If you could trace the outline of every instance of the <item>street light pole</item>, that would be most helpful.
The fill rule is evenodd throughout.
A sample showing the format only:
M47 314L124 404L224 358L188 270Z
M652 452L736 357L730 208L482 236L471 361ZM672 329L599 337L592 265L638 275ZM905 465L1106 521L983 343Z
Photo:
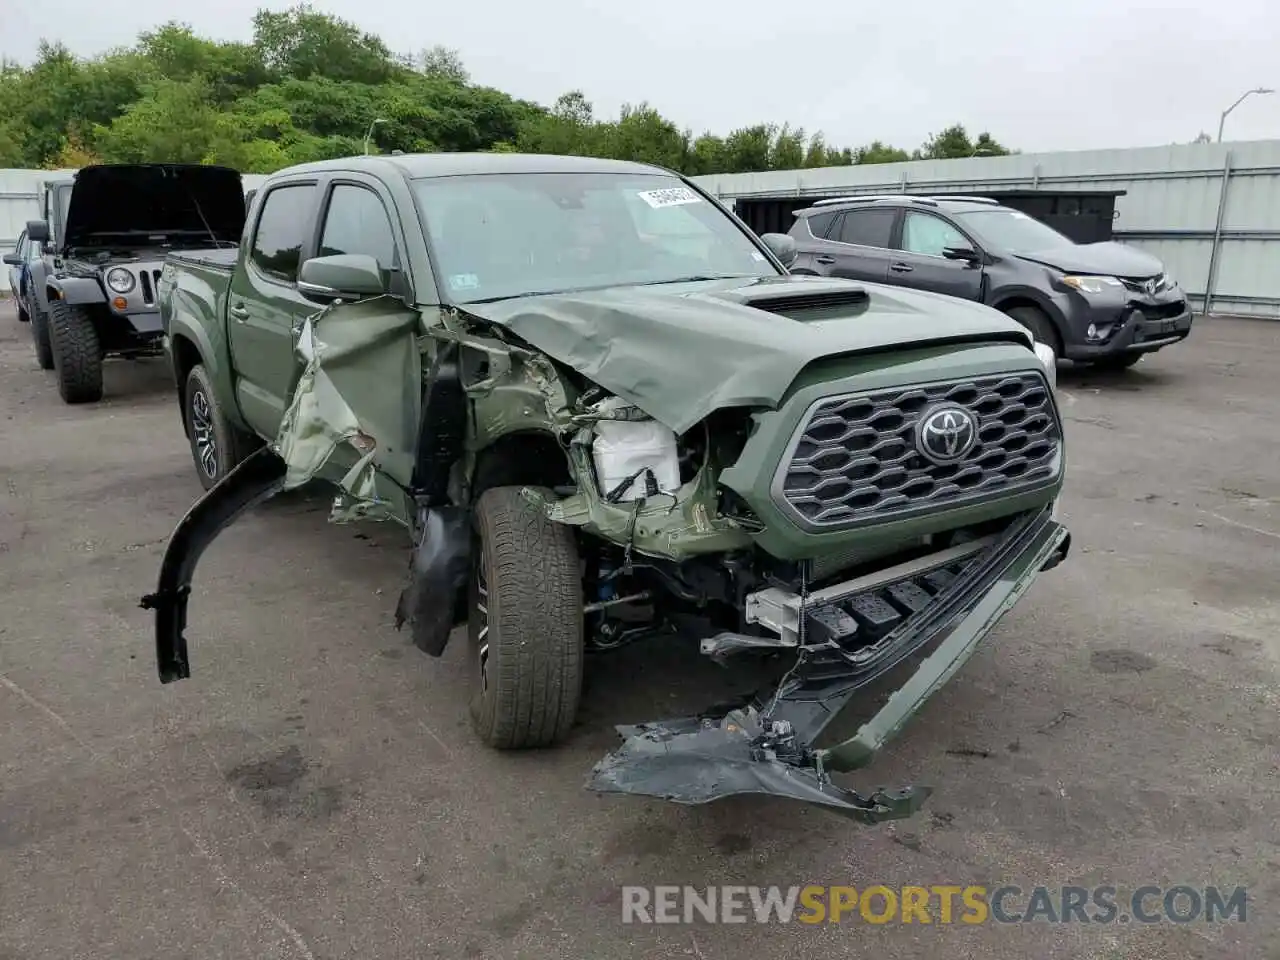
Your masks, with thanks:
M1255 94L1270 94L1276 92L1270 88L1258 87L1247 91L1243 94L1221 114L1217 140L1219 143L1222 141L1223 129L1227 116L1249 96Z
M369 155L370 141L376 125L382 124L388 122L382 118L376 118L371 121L364 139L364 155Z

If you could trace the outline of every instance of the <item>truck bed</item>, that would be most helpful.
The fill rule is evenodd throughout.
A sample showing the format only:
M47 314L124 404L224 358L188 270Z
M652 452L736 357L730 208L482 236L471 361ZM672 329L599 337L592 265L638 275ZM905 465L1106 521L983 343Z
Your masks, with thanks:
M238 255L238 248L233 247L225 248L209 248L181 251L176 251L169 253L167 259L180 263L231 273L235 265Z

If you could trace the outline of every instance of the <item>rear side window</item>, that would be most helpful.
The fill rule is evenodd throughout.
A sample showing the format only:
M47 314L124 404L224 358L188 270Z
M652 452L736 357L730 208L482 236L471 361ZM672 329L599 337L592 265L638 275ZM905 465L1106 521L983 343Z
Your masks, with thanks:
M339 183L332 192L321 237L319 255L358 254L373 256L381 269L385 271L397 266L396 249L391 222L380 198L371 189Z
M896 217L896 210L884 208L877 209L852 210L845 213L837 235L831 237L845 243L873 247L888 248L890 244L893 225Z
M807 218L807 224L809 231L814 238L821 239L826 238L829 230L836 217L836 213L825 213L811 216Z
M310 225L316 187L313 183L274 188L268 193L260 213L250 254L251 261L258 270L270 278L292 284L297 278L304 239Z

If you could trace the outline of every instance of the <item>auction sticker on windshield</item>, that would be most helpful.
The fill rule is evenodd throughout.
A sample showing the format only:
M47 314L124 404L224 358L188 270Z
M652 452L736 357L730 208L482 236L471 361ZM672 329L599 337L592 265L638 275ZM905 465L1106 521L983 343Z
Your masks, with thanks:
M701 202L702 198L691 189L683 187L667 188L640 192L639 196L652 208L657 209L665 207Z

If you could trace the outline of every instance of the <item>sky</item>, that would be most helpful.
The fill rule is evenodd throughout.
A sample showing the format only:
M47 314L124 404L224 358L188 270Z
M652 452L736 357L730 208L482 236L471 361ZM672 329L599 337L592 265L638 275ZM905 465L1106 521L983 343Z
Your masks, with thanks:
M1192 141L1202 130L1215 137L1221 112L1250 87L1280 87L1279 0L1074 0L1068 4L1040 0L896 0L889 2L770 3L763 0L488 0L466 3L401 0L317 0L312 5L380 35L394 51L410 53L439 44L458 50L474 80L547 105L568 89L583 89L599 116L616 114L623 104L646 101L683 127L720 133L758 122L786 123L824 134L830 146L855 146L878 140L911 149L955 121L1025 152L1156 145ZM140 31L171 19L185 21L206 37L249 40L254 10L292 6L275 0L40 0L0 0L0 54L29 63L42 36L85 56L132 42ZM1280 93L1250 97L1227 118L1224 140L1280 139Z

